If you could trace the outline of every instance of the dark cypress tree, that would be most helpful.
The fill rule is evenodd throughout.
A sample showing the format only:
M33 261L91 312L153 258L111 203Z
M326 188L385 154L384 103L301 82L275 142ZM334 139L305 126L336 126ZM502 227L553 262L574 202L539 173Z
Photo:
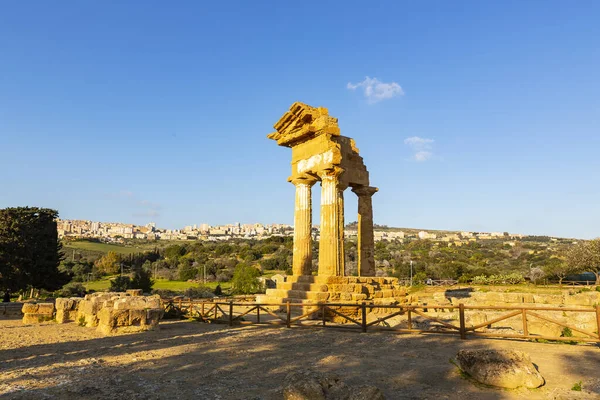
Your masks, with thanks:
M69 281L69 275L59 272L58 267L62 258L61 245L58 240L56 220L58 214L56 210L33 207L17 207L17 208L0 209L0 288L15 291L29 287L50 290L57 290Z

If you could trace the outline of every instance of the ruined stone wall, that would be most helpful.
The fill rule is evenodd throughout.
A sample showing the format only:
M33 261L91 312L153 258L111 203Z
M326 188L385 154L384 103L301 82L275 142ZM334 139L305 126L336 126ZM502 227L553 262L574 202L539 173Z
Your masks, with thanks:
M87 295L83 298L58 298L55 303L24 303L22 309L24 324L38 323L55 319L57 323L77 322L80 326L95 327L99 331L105 334L131 332L137 332L156 329L163 314L159 295L140 297L141 291L135 290L127 293L96 293Z

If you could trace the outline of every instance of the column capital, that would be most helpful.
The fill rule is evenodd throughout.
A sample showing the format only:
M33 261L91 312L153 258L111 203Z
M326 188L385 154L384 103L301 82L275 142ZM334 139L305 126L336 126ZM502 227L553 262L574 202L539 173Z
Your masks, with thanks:
M346 169L337 166L333 166L333 167L325 169L322 170L318 172L319 177L323 180L326 179L335 179L340 177L341 175L345 170Z
M303 184L307 185L312 186L318 181L318 178L311 175L306 174L298 176L288 178L288 182L290 182L296 186Z
M360 197L363 196L368 196L370 197L378 191L379 189L375 187L365 186L355 186L357 187L352 187L352 191Z

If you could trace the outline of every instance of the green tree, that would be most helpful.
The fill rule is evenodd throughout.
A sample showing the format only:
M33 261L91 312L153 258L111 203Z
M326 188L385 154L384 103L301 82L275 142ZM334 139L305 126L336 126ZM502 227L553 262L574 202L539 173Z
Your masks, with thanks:
M131 278L127 276L118 276L110 281L110 286L109 291L114 292L123 292L130 288L131 288Z
M119 273L120 269L121 257L116 252L110 251L108 253L96 261L95 265L99 271L105 274L114 274Z
M58 270L62 257L61 246L58 240L56 220L58 212L51 209L32 207L19 207L0 210L0 289L15 291L29 287L51 290L57 290L69 281L69 275Z
M562 281L570 274L575 272L573 266L561 259L557 258L550 258L546 263L543 268L544 272L549 276L553 276L559 279L559 285L562 285Z
M151 271L143 267L138 267L134 269L133 276L131 280L130 287L132 289L142 289L143 292L147 293L151 292L154 281L151 277Z
M186 262L181 262L178 267L178 271L179 279L183 281L188 281L186 280L194 279L198 273L198 269L195 267Z
M255 268L245 264L241 263L235 268L232 281L232 285L234 293L243 294L251 294L260 292L262 288L258 278L260 276L260 272Z
M592 272L595 276L597 285L600 285L600 237L592 240L579 242L579 243L571 248L567 253L566 261L571 268L573 273L582 272Z

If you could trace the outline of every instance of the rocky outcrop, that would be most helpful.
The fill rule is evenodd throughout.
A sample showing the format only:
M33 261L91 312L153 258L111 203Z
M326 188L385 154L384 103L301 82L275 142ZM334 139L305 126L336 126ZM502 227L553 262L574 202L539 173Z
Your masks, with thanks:
M478 382L493 386L512 389L520 387L535 388L541 386L546 382L531 361L529 355L523 352L508 350L460 350L457 355L456 361L460 369Z
M386 396L376 387L367 385L363 386L349 386L342 382L339 377L308 370L304 371L293 372L287 375L284 382L283 396L284 400L384 400Z

